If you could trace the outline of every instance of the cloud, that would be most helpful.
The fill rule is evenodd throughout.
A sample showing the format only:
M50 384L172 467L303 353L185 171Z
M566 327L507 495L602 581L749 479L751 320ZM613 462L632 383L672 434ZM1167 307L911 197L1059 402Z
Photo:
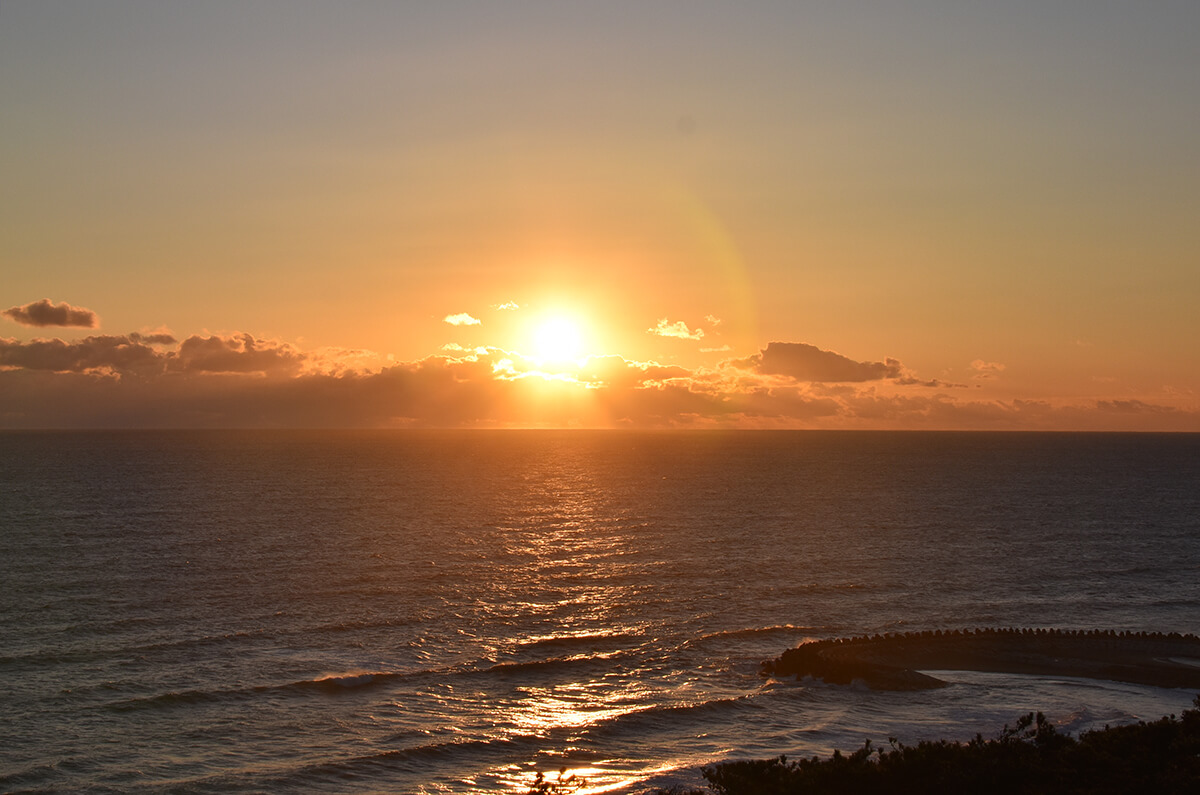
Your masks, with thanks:
M157 375L168 371L194 373L230 373L289 376L305 371L322 373L364 369L362 363L375 355L368 352L325 348L313 354L306 354L288 344L255 339L251 334L242 333L225 336L191 336L180 344L177 351L160 351L150 346L175 344L174 336L163 333L144 334L135 332L127 335L100 335L73 342L56 339L40 339L24 342L13 339L0 339L0 368L110 375Z
M723 323L721 319L711 314L705 316L705 320L713 326L717 326Z
M800 344L773 343L752 358L695 368L604 356L548 367L499 347L451 350L413 362L394 362L367 351L324 348L312 351L245 333L189 336L173 350L147 345L150 333L92 337L80 341L0 339L0 428L174 427L644 427L998 430L1151 430L1200 431L1200 406L1194 396L1171 396L1171 402L1129 398L1068 402L974 399L929 391L929 383L887 373L901 369L898 362L865 363ZM804 380L790 375L800 371L825 380ZM847 375L875 375L872 380L846 381ZM786 379L774 370L790 366Z
M520 308L518 304L514 302L510 301L495 306L494 308L497 310L503 311L507 310L512 311L518 310Z
M998 374L1007 368L1004 364L996 362L988 362L981 359L975 359L969 367L977 373L973 377L978 380L997 378Z
M40 339L24 342L13 339L0 339L0 368L16 368L41 371L108 374L157 372L162 370L163 362L161 355L152 348L127 336L105 336L89 336L81 341L69 343L59 339Z
M948 382L937 379L921 379L911 375L906 375L897 379L893 382L902 386L918 386L932 388L969 388L967 384Z
M482 321L473 317L467 313L459 313L448 315L444 318L444 322L454 326L473 325L480 325Z
M305 355L290 345L280 342L257 340L250 334L244 333L227 337L215 336L192 336L182 342L172 362L172 368L187 372L224 373L292 374L299 372L306 359Z
M368 349L352 349L330 346L324 346L302 355L302 366L300 372L306 375L322 374L343 376L347 375L375 373L395 362L390 358Z
M820 349L815 346L804 343L771 342L760 352L735 364L762 374L788 376L798 381L819 382L862 382L901 377L903 367L896 359L888 359L884 362L859 362L833 352Z
M683 320L671 323L665 317L658 320L656 327L648 329L647 332L658 336L697 340L701 339L704 335L703 329L697 328L691 331Z
M1097 407L1100 411L1127 414L1139 414L1143 413L1168 414L1175 410L1172 407L1149 403L1131 398L1130 400L1103 400L1097 401Z
M168 332L164 331L157 331L144 333L133 332L126 336L132 341L152 345L172 345L177 342L176 338Z
M655 362L639 362L627 360L617 355L590 357L580 366L576 377L581 381L595 387L604 387L624 389L637 389L652 385L660 386L668 383L674 379L688 380L693 374L685 368L672 365L662 365Z
M55 304L48 298L21 306L15 306L3 311L3 314L21 325L33 327L45 327L52 326L94 328L99 325L99 319L95 312L85 308L72 306L66 302Z

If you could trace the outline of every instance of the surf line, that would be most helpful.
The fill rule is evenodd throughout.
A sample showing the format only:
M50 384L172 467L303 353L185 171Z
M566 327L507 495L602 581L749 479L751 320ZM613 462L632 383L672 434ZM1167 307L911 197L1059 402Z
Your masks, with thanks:
M920 670L959 670L1089 678L1169 688L1200 689L1200 637L1191 634L1014 628L982 628L972 629L883 634L812 641L786 651L773 660L763 661L761 671L764 676L820 679L830 684L850 684L857 680L877 690L920 690L944 687L947 683Z

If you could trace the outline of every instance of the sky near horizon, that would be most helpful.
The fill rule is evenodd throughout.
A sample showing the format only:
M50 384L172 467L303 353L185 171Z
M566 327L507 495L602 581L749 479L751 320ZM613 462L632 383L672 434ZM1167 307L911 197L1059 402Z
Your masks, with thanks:
M3 2L0 23L0 427L446 426L936 428L1200 431L1200 3L1190 2L504 2Z

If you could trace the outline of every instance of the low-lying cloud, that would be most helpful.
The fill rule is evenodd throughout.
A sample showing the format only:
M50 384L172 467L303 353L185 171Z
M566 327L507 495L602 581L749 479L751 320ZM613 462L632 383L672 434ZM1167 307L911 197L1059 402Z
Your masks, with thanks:
M170 363L172 367L187 372L224 373L294 374L299 372L306 356L290 345L277 342L256 340L252 335L244 333L230 337L211 336L207 337L193 336L181 342L178 352Z
M396 362L368 351L332 349L305 350L277 340L263 340L246 333L191 335L176 345L159 333L90 336L79 341L0 339L0 428L102 427L606 427L708 428L1200 430L1200 411L1135 399L1103 400L1063 405L1043 401L970 399L976 390L932 391L941 386L960 386L916 378L895 361L861 362L802 343L773 342L753 357L697 368L606 355L551 366L498 347L452 348L417 361Z
M40 371L84 373L150 373L162 370L164 359L158 351L128 336L104 336L88 336L77 342L67 342L60 339L39 339L23 343L14 339L0 339L0 368L16 368Z
M768 375L782 375L804 382L863 382L902 377L903 373L900 362L890 358L883 362L860 362L831 351L827 351L806 343L771 342L759 353L740 361L739 364L755 372Z

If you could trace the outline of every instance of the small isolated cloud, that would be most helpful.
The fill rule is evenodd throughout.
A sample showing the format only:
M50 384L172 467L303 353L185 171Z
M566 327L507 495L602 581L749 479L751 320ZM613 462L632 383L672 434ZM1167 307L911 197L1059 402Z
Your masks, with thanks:
M723 323L721 319L711 314L705 316L705 320L713 326L717 326Z
M476 318L467 313L459 313L445 316L444 322L455 326L476 325L480 325L482 321Z
M894 359L888 359L884 362L859 362L834 352L823 350L815 346L804 343L770 342L760 353L733 363L762 374L788 376L799 381L820 382L861 382L901 377L904 373L900 362Z
M971 363L970 368L976 372L974 378L979 379L990 379L998 377L999 373L1007 368L1004 364L996 362L987 362L981 359L976 359Z
M703 329L697 328L694 330L689 329L684 321L679 321L672 323L665 317L658 320L656 327L648 329L647 332L658 336L697 340L701 339L704 335Z
M52 326L94 328L98 325L99 319L94 311L81 307L75 307L65 302L54 304L48 298L21 306L15 306L3 311L3 314L21 325L35 327L43 327Z
M508 310L517 310L520 308L518 304L514 302L510 301L495 306L494 308L501 311Z
M727 344L718 347L700 348L700 352L704 353L725 352L732 350L731 346Z

